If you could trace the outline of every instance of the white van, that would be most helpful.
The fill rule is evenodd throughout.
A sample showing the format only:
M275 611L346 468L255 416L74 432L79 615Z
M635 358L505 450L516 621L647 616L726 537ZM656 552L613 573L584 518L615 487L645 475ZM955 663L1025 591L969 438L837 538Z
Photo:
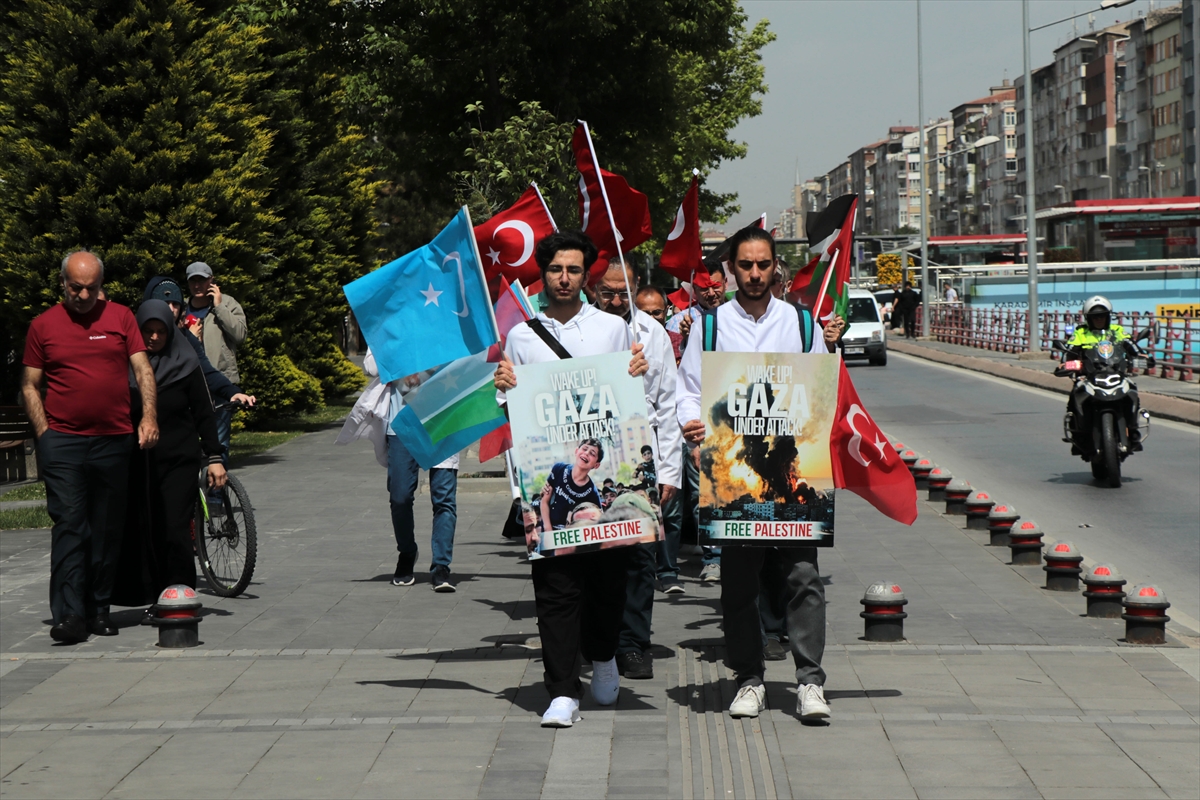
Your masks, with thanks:
M886 332L880 307L875 296L871 292L860 289L850 289L849 294L848 317L848 328L842 339L843 349L843 356L846 360L867 358L873 366L885 366L887 362Z

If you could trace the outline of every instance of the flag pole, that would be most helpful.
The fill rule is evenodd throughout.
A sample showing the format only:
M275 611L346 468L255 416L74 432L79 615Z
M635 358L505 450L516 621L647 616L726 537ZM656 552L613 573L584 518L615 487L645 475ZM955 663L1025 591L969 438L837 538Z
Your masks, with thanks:
M559 229L539 188L535 181L531 181L531 185L534 189L552 226L553 229L556 233Z
M475 268L478 273L481 284L486 290L488 284L486 276L483 271L482 260L479 250L469 209L466 205L462 205L462 210L466 215L467 221L471 231L470 241L474 257ZM494 309L489 297L486 304L496 344L500 342L500 335Z
M595 169L606 211L614 236L619 262L622 268L623 277L626 287L630 305L630 325L633 342L637 344L638 340L634 302L634 294L629 283L628 271L623 256L619 233L612 212L598 159L595 152L589 127L586 121L578 120L583 126L592 162Z

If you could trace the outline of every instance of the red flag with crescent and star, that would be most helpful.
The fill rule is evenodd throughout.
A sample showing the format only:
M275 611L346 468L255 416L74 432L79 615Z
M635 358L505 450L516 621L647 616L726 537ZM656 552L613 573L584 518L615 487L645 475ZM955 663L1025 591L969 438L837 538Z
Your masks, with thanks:
M586 122L581 120L577 125L572 140L572 146L580 176L579 185L580 229L590 237L600 252L610 258L631 250L651 238L652 234L649 206L647 196L632 188L623 177L599 167ZM614 222L618 231L612 231ZM605 208L605 196L609 207Z
M677 212L673 227L668 235L661 254L659 267L681 281L691 281L694 272L703 270L698 201L698 170L693 170L693 177L689 188Z
M862 497L883 514L909 526L917 519L916 490L914 478L904 463L862 405L844 363L840 363L838 405L830 440L832 470L835 487L847 489Z
M540 279L540 273L534 257L536 243L557 229L536 187L531 185L512 206L494 215L487 221L474 227L474 232L493 303L499 299L501 286L499 278L503 276L509 283L517 280L527 286Z

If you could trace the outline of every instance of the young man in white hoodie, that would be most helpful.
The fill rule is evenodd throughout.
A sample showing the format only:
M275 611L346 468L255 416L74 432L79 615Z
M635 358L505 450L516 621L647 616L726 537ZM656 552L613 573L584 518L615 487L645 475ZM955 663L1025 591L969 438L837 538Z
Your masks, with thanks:
M626 574L629 548L616 548L592 553L537 559L531 563L544 667L544 680L552 701L542 720L543 727L568 727L580 719L579 704L582 692L579 655L592 662L591 696L601 705L615 704L620 681L615 657L626 596ZM495 374L496 389L503 394L517 385L513 366L625 351L631 352L630 375L641 376L649 369L640 344L634 344L630 326L621 319L580 301L580 293L598 254L595 245L580 231L559 231L539 241L535 253L544 287L543 309L534 319L513 328L507 338L505 356Z
M731 237L732 272L738 286L735 298L714 310L717 317L715 350L729 352L829 352L827 345L836 342L841 329L840 318L818 335L803 332L806 322L800 308L775 298L771 292L776 262L774 239L765 231L748 227ZM729 711L732 717L756 717L765 706L763 635L758 611L759 576L769 548L749 546L725 546L722 551L722 594L723 625L729 664L735 673L738 689ZM825 641L825 597L817 563L817 549L812 547L784 547L777 550L788 579L784 597L787 629L798 682L797 712L804 721L828 718L830 711L822 693L826 675L821 665ZM700 406L701 353L704 349L703 330L690 337L679 367L676 401L684 438L697 452L707 433ZM812 331L821 330L810 321Z

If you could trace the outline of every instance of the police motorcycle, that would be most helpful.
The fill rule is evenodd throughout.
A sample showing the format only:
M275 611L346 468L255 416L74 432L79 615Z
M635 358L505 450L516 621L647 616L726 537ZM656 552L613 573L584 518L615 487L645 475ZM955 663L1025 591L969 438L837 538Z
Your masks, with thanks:
M1140 349L1136 342L1152 336L1148 328L1131 339L1116 340L1111 331L1104 331L1095 345L1087 348L1073 347L1060 340L1053 340L1054 348L1063 353L1062 363L1055 369L1055 375L1071 377L1075 382L1063 424L1063 441L1072 445L1071 453L1090 463L1093 477L1113 489L1121 486L1121 464L1132 452L1139 451L1149 432L1149 414L1140 408L1136 385L1129 377L1138 370L1154 364L1153 356ZM1137 427L1131 430L1128 423L1132 419Z

